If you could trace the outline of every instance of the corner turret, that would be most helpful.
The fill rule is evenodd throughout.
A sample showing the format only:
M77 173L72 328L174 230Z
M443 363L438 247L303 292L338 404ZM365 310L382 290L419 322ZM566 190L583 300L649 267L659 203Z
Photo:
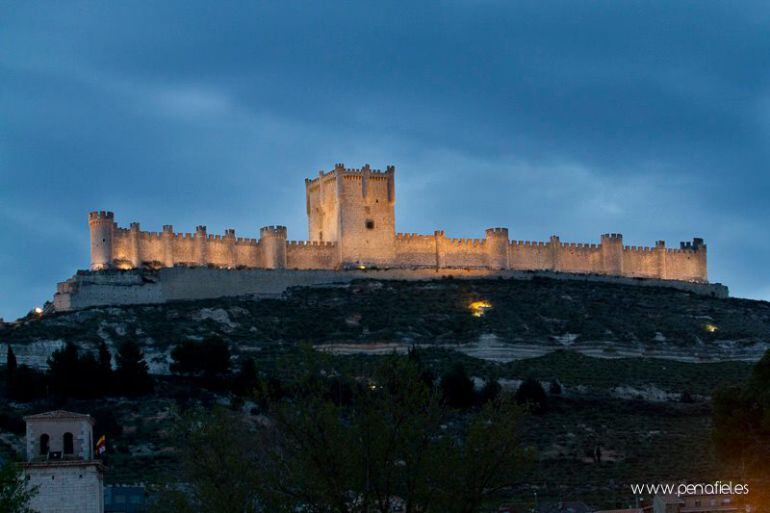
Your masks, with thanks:
M509 259L508 255L509 247L509 233L507 228L499 227L486 229L486 246L488 266L493 269L507 269Z
M616 233L601 234L601 259L602 265L601 270L603 274L612 275L623 275L623 238L622 234Z
M268 269L285 269L287 260L286 255L287 229L285 226L268 226L260 228L260 239L259 243L262 248L263 260L263 266Z
M107 211L94 211L89 213L89 224L91 244L91 261L90 268L93 270L100 270L109 268L113 259L113 241L114 213Z

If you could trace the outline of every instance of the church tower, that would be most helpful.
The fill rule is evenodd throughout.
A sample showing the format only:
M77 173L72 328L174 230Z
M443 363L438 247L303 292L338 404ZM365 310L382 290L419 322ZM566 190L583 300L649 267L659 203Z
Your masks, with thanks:
M31 500L31 509L40 513L104 513L103 468L102 462L94 457L93 419L88 415L59 410L25 417L27 461L24 466L24 474L30 487L37 487L37 493Z
M395 262L395 166L387 166L386 171L374 170L367 164L360 169L346 169L343 164L336 164L331 173L320 172L318 178L306 180L306 201L310 241L337 242L338 260L341 267L364 266L388 267Z

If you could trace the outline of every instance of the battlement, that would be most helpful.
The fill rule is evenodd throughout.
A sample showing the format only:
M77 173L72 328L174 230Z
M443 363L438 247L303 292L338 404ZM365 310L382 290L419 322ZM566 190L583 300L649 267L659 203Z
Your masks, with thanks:
M95 221L102 220L112 222L114 221L114 213L110 211L93 211L89 213L89 221Z
M336 246L336 242L324 241L287 241L287 245L294 247L310 247L333 248Z
M593 243L585 243L565 242L561 242L560 245L563 248L573 250L595 250L599 249L600 245Z
M444 231L438 231L433 235L428 235L413 233L396 233L395 236L397 241L405 241L428 240L433 241L436 236L444 236Z
M633 246L624 246L623 249L624 251L643 252L654 252L657 248L645 246L635 246L631 245Z
M513 240L509 242L511 246L532 247L544 247L549 245L549 243L541 241L529 241L517 240Z
M90 211L88 218L91 231L91 269L191 266L219 268L344 270L350 268L467 269L498 271L547 271L675 280L702 283L707 282L707 248L702 238L695 238L669 250L661 239L652 246L624 245L621 233L603 233L598 243L563 242L555 234L546 241L509 240L509 228L497 226L485 229L483 238L450 238L443 229L430 234L395 233L395 167L389 164L383 172L365 164L360 168L348 168L342 163L336 163L330 172L320 171L315 179L305 179L309 238L305 241L288 241L287 227L280 225L268 225L259 229L259 238L238 237L234 229L226 229L223 235L207 233L206 225L198 225L193 233L175 233L172 225L164 225L161 232L142 231L139 222L131 222L128 227L119 227L110 211Z
M445 238L446 243L461 246L480 246L485 244L485 239L471 238Z
M509 233L508 228L500 227L496 227L492 228L489 228L485 230L486 237L503 237L507 238Z
M322 170L318 172L318 176L314 178L306 178L305 183L309 186L315 185L324 180L330 180L339 176L350 179L359 179L366 175L372 180L387 180L395 171L395 165L387 165L385 170L373 169L369 164L365 164L360 168L348 168L342 163L335 163L333 169L327 172Z
M287 238L287 228L284 226L278 225L261 227L260 230L260 238L268 237L272 237Z

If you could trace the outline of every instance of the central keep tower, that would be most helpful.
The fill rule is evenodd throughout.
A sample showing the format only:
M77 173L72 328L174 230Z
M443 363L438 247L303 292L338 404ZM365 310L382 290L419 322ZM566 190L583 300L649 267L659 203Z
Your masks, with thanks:
M395 166L387 166L386 171L372 170L368 164L359 169L348 169L342 164L336 164L331 172L320 171L318 178L306 179L306 203L310 241L336 242L340 266L391 266L395 260L395 191L394 187Z

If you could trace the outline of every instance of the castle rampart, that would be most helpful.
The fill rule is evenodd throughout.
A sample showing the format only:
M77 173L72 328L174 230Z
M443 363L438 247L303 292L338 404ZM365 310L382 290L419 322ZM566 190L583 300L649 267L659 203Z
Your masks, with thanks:
M511 241L507 227L488 228L481 239L447 237L443 230L437 230L431 235L395 233L395 168L389 165L385 171L375 170L366 165L359 169L336 164L330 172L321 171L316 178L305 180L309 241L289 241L285 226L268 226L261 228L259 239L238 237L233 229L226 230L223 236L209 234L205 225L198 226L194 233L176 233L171 225L164 225L161 232L142 231L138 223L131 223L128 228L118 227L112 212L96 211L89 214L92 270L150 268L182 266L263 269L343 270L347 268L426 269L461 269L485 271L548 271L698 282L707 282L707 247L700 238L681 243L679 249L668 249L661 240L653 247L623 245L623 235L616 233L602 234L598 244L562 242L555 234L546 241Z

